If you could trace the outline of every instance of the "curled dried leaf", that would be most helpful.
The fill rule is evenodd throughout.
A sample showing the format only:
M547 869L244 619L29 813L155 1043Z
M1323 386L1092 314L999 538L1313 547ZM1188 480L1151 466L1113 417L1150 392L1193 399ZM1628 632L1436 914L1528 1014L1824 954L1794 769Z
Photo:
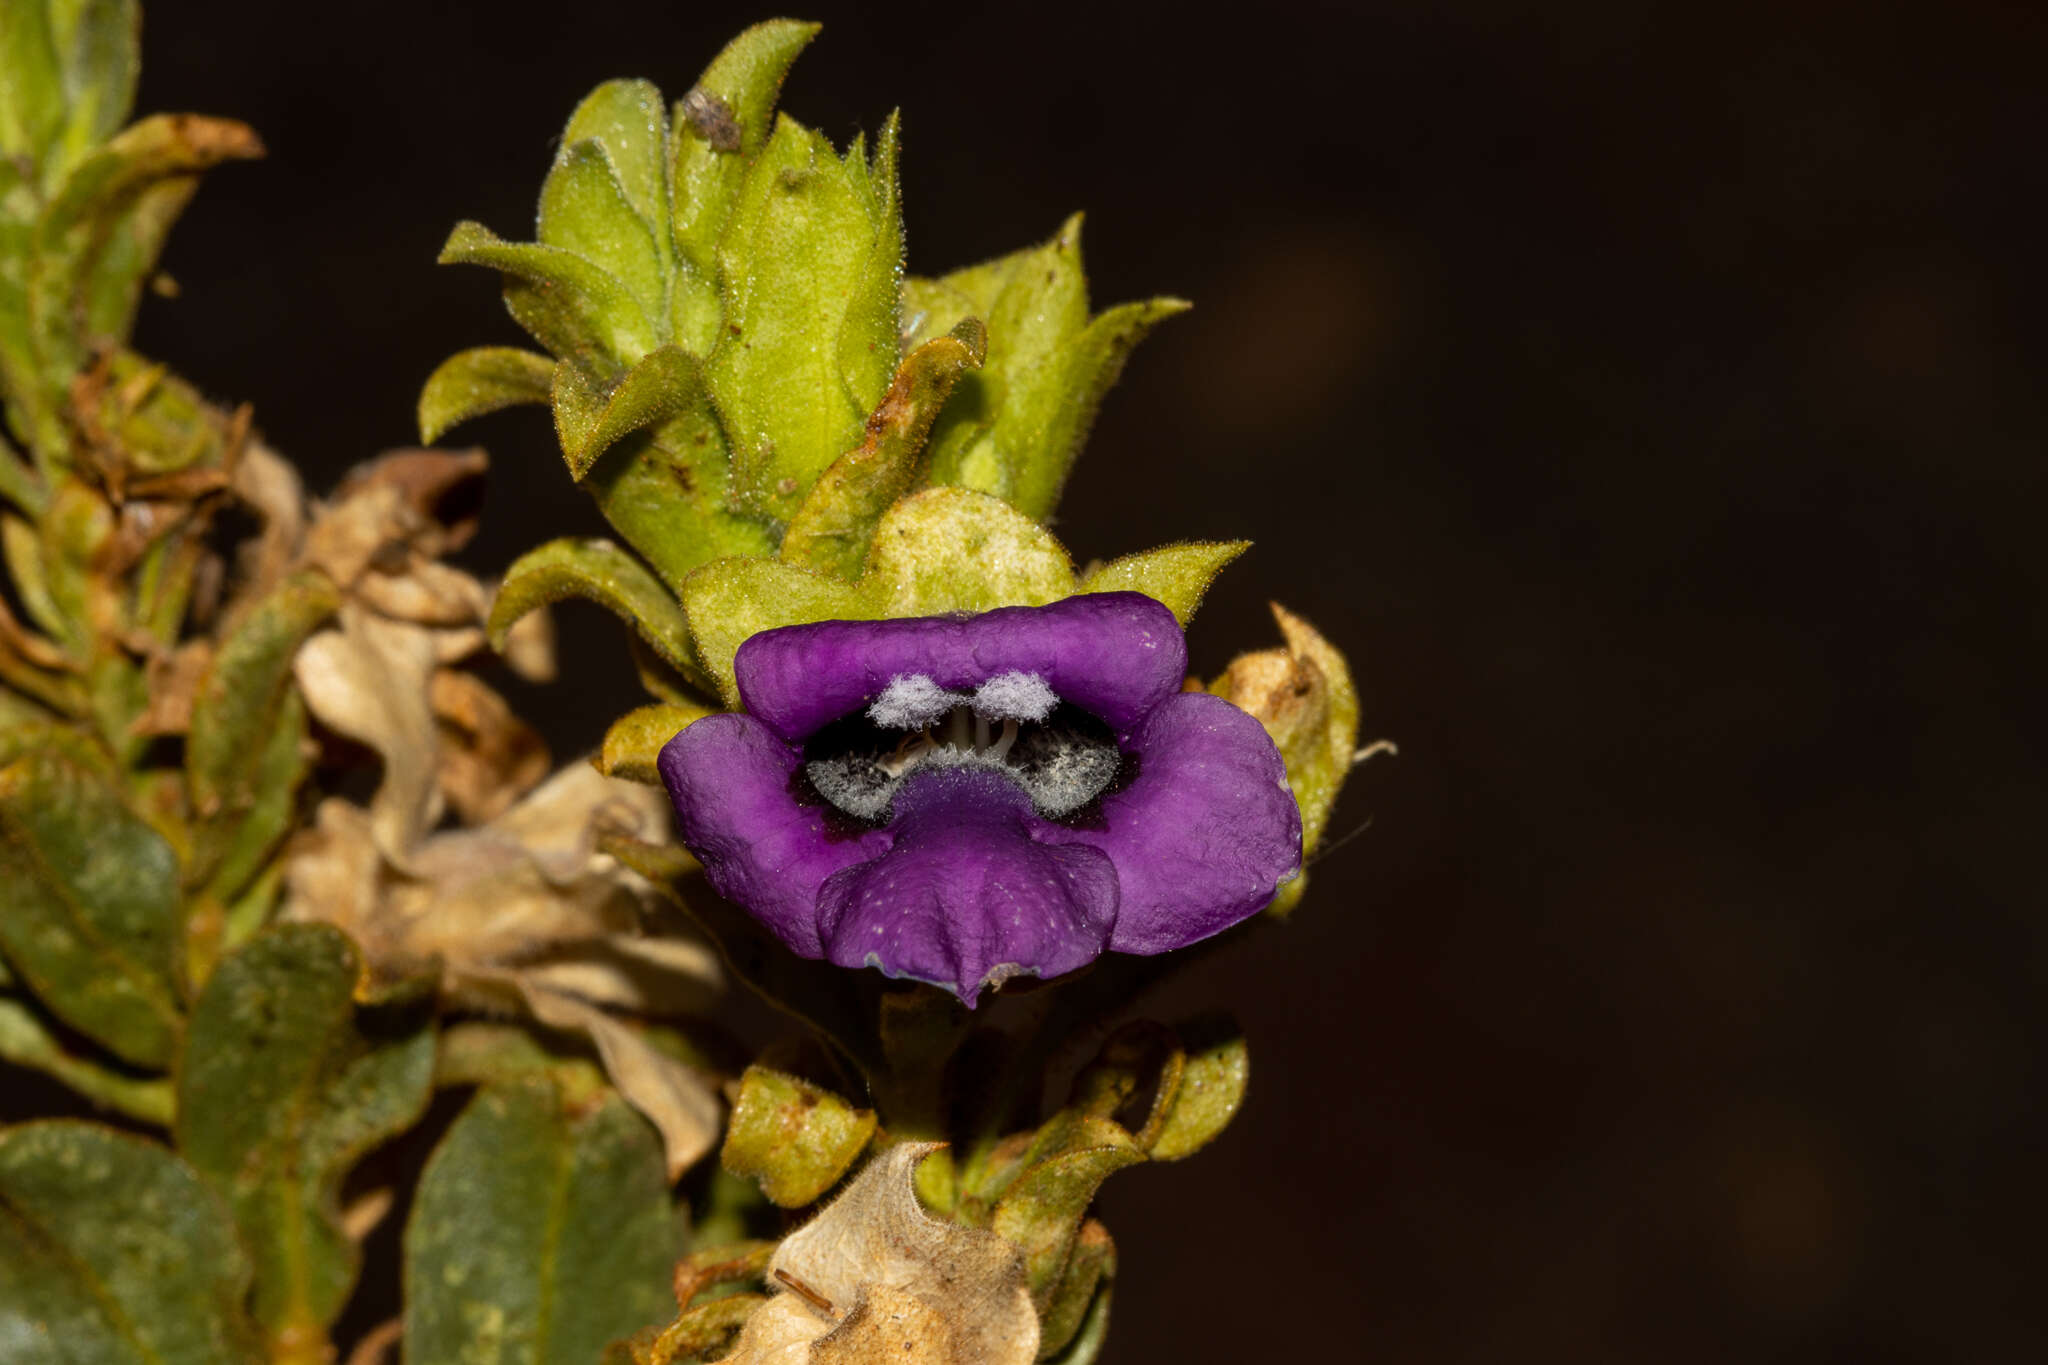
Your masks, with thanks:
M936 1145L902 1143L874 1159L824 1212L784 1240L769 1265L768 1282L774 1296L752 1316L728 1360L735 1365L861 1365L886 1361L896 1365L1026 1365L1036 1357L1041 1334L1019 1250L996 1234L944 1222L925 1213L915 1194L916 1167Z

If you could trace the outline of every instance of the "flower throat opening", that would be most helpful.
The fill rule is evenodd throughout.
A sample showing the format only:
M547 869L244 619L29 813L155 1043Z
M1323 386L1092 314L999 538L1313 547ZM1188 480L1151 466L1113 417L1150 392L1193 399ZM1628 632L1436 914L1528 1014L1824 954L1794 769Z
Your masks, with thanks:
M1058 819L1082 808L1115 782L1124 760L1109 726L1086 711L1061 701L1037 675L1012 671L986 681L972 693L944 689L923 675L899 675L869 708L825 727L806 743L804 772L817 793L838 810L872 823L887 822L895 794L913 773L932 768L972 768L1000 773L1025 791L1040 816Z

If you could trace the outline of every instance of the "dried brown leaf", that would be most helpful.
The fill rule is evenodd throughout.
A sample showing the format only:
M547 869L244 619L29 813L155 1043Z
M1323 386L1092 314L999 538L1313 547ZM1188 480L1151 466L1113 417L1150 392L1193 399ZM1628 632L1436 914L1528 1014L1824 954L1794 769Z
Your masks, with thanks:
M547 775L551 763L545 742L537 731L518 717L495 691L473 674L442 668L431 675L430 706L440 725L438 780L442 794L465 824L482 824L502 813Z
M997 1234L945 1222L926 1214L915 1196L916 1167L936 1145L900 1144L875 1158L822 1214L784 1240L770 1264L768 1280L776 1295L751 1317L728 1361L736 1365L865 1365L886 1360L901 1365L1028 1365L1037 1355L1040 1325L1027 1288L1022 1255Z

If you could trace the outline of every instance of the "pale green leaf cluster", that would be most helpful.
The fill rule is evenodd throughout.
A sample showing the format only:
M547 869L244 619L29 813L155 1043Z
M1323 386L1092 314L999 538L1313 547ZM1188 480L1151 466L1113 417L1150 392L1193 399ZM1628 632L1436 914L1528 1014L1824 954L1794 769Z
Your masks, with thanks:
M859 137L845 150L773 107L783 76L816 27L775 20L742 33L671 107L647 81L610 81L572 114L540 197L535 243L508 243L474 222L456 227L441 259L499 270L509 310L547 354L493 346L459 353L430 376L419 403L422 435L431 441L455 423L518 403L550 403L565 463L630 547L557 540L510 566L491 617L498 639L527 611L572 595L618 613L634 630L643 679L662 700L689 707L713 692L732 702L731 651L754 630L834 616L896 616L1050 601L1073 593L1115 589L1153 593L1186 617L1238 544L1178 546L1082 576L1044 526L1098 405L1139 338L1184 305L1163 298L1090 317L1075 218L1047 244L937 279L905 279L894 116L869 150ZM607 747L640 755L617 770L649 775L647 715Z

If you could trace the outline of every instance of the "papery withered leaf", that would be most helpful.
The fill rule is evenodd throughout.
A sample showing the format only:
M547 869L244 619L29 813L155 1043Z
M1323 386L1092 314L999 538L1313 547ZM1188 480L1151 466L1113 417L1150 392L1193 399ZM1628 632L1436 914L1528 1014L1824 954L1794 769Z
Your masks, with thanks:
M708 289L716 278L716 249L747 167L768 139L775 100L789 66L819 30L817 24L781 19L756 24L743 32L724 48L675 107L670 129L673 238L678 252Z
M899 1144L876 1157L820 1215L785 1239L770 1262L769 1288L780 1291L754 1313L728 1359L735 1365L768 1365L804 1361L819 1365L867 1365L885 1360L910 1365L1026 1365L1036 1356L1041 1334L1017 1248L998 1236L930 1217L918 1204L914 1179L918 1163L934 1149L924 1144Z
M256 1266L254 1313L273 1340L319 1339L338 1315L355 1281L361 1253L340 1224L340 1180L358 1159L420 1118L430 1097L435 1051L429 1000L372 1009L358 1007L353 996L363 964L348 937L327 924L286 924L267 930L219 964L196 1003L178 1071L178 1150L226 1196Z
M157 1144L87 1123L45 1120L0 1131L0 1338L10 1365L70 1365L78 1360L133 1365L253 1365L266 1359L243 1307L252 1272L226 1208L190 1168Z
M720 1156L727 1171L756 1180L771 1201L785 1208L798 1208L817 1200L838 1181L874 1136L877 1123L875 1111L858 1107L829 1090L770 1067L751 1065L740 1079L739 1094Z
M1345 656L1305 621L1275 604L1270 605L1286 642L1284 647L1241 655L1208 687L1261 720L1286 763L1289 783L1302 814L1304 856L1312 852L1319 842L1344 781L1357 761L1359 698ZM1283 887L1271 910L1285 915L1300 900L1308 879L1305 871Z
M529 551L511 566L493 602L487 625L494 645L500 649L513 623L531 610L572 597L588 598L618 615L670 666L688 677L702 676L690 648L688 624L682 607L639 561L611 542L600 539L561 538Z
M501 271L507 278L506 301L516 320L555 356L576 362L592 374L606 374L633 362L657 345L657 336L646 311L623 282L600 266L564 249L538 244L505 242L479 223L459 222L442 249L438 262L481 265Z
M1250 541L1187 542L1120 557L1094 569L1083 578L1078 591L1089 593L1134 590L1156 599L1171 609L1184 629L1188 625L1217 574L1250 547Z
M683 1227L669 1200L659 1144L649 1125L615 1096L575 1103L551 1079L491 1085L477 1094L436 1149L421 1179L405 1238L405 1341L411 1365L452 1365L484 1358L511 1365L595 1360L608 1342L670 1317L669 1272L683 1248Z
M661 748L687 725L714 711L711 707L658 703L638 708L617 719L606 731L597 760L598 769L609 776L653 784L661 781L655 764Z
M1184 1024L1179 1031L1186 1054L1179 1081L1146 1148L1153 1160L1172 1161L1191 1155L1217 1138L1242 1106L1248 1082L1248 1050L1241 1032L1229 1018L1217 1017Z
M995 1207L990 1227L1023 1251L1034 1302L1043 1310L1067 1269L1081 1222L1101 1183L1114 1172L1147 1159L1126 1130L1105 1119L1061 1117L1052 1121Z
M565 143L542 187L536 228L541 243L570 251L604 268L636 296L646 314L659 325L667 320L667 271L653 230L631 202L605 150L593 140Z
M418 421L421 441L432 442L458 423L512 406L549 402L556 362L542 355L516 347L488 346L461 351L442 363L427 379L418 402Z
M867 417L862 444L833 461L806 496L784 533L780 554L786 561L849 579L856 578L865 564L877 522L888 508L912 489L921 471L927 433L961 374L980 365L986 350L986 331L978 319L968 318L947 335L924 344L905 358L881 403Z
M0 949L50 1012L131 1063L156 1069L167 1065L182 1027L174 984L179 940L178 865L170 845L127 807L107 779L68 757L46 750L25 754L0 769L0 886L7 887L7 906L0 918Z

